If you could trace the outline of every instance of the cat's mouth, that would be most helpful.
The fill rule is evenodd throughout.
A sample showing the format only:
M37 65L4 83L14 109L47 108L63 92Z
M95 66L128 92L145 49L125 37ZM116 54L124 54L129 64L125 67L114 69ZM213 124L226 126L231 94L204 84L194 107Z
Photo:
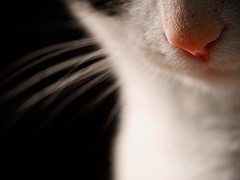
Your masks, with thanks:
M217 41L216 39L215 41L211 42L204 47L204 48L193 51L189 51L191 52L183 50L184 51L192 57L192 58L201 63L203 63L207 64L211 59L211 51L212 47L214 47Z

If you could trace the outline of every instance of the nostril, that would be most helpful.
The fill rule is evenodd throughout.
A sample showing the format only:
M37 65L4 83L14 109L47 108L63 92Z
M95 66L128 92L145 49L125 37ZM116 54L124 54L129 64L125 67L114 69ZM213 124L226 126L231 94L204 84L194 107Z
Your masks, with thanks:
M194 34L194 35L186 33L183 32L184 36L185 37L177 35L180 33L171 33L171 34L167 32L166 35L169 42L171 44L176 47L180 48L190 53L197 59L205 62L209 61L210 57L210 50L216 40L218 39L219 35L216 33L211 33L213 32L207 33L206 32L203 34Z

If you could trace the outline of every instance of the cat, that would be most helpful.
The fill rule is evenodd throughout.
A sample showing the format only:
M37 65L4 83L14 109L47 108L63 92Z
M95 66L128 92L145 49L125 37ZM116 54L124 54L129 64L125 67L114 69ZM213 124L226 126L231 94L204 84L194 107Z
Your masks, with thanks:
M71 103L97 83L105 81L114 76L116 83L94 100L98 102L117 88L119 89L119 122L116 130L111 148L112 180L240 180L240 130L240 103L239 99L240 77L240 32L239 28L240 14L240 3L236 0L204 0L200 1L190 0L62 0L79 23L79 27L85 27L92 37L58 44L42 49L22 58L10 68L6 68L7 73L0 85L2 92L2 87L6 87L6 93L1 97L2 115L11 114L13 118L1 120L1 125L0 138L7 135L25 114L35 114L34 108L36 104L49 108L40 111L39 120L35 115L24 123L34 127L40 122L34 135L46 129L53 119L54 115L62 116L62 119L69 121L72 108L77 105L70 106ZM75 133L69 138L58 140L62 146L56 147L48 157L55 155L58 163L63 161L63 154L67 153L67 159L74 149L81 157L76 161L82 163L90 159L86 152L88 150L94 151L91 144L92 137L86 134L79 133L74 139ZM27 143L32 130L23 130L21 124L19 130L15 132L17 147L11 148L19 150L18 146L22 131L27 134ZM79 49L81 56L74 54L63 61L51 59ZM79 121L78 126L86 128L86 131L97 131L95 127L91 126L85 121ZM96 44L100 45L100 50L90 47L91 53L86 53L82 49ZM41 141L47 141L51 136L60 133L57 129ZM86 142L88 149L83 151L84 147L76 148L78 144ZM49 139L49 144L55 145L55 139ZM62 143L71 153L64 152ZM99 164L95 159L88 164ZM35 148L41 147L38 155L42 154L41 144ZM60 78L53 75L64 73ZM50 78L50 84L44 80ZM7 145L13 143L7 139ZM99 58L104 58L99 61L93 61ZM71 121L67 125L71 124L77 125ZM50 149L47 143L46 150ZM63 112L69 112L66 116Z
M120 85L120 122L116 132L112 149L113 153L112 157L113 167L112 175L114 180L240 180L240 59L240 2L236 0L120 0L64 0L74 16L97 40L100 45L107 53L110 66Z

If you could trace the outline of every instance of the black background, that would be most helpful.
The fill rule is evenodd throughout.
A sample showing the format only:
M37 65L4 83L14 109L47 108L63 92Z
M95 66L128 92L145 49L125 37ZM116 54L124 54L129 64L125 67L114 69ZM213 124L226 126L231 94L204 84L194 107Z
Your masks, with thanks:
M1 161L3 166L9 171L8 175L18 174L31 177L46 176L62 177L64 175L76 177L78 179L109 179L109 175L111 170L111 145L115 129L116 119L114 119L108 128L102 131L109 113L116 102L116 93L111 94L110 96L100 103L87 110L83 108L91 100L106 87L112 84L112 81L102 83L80 97L54 117L48 117L54 107L58 102L52 103L50 107L44 108L40 102L23 114L15 112L16 108L30 96L30 91L24 94L15 98L10 102L1 102L0 140L1 144ZM2 72L17 59L35 50L54 44L83 38L89 35L77 24L64 5L60 0L26 0L20 1L14 0L1 7L6 10L3 17L6 21L7 32L4 35L4 51L0 69ZM1 96L15 85L20 80L16 79L2 87L1 92ZM49 81L38 85L35 89L40 89L44 87L46 83L50 83L64 74L59 74L58 77L51 77ZM33 75L35 70L33 70L24 75L21 80L29 76ZM46 122L48 122L46 126L39 131L39 127ZM68 56L73 56L83 52L77 51ZM94 47L83 51L89 51L97 47ZM1 77L3 81L6 75ZM29 175L34 173L34 176Z

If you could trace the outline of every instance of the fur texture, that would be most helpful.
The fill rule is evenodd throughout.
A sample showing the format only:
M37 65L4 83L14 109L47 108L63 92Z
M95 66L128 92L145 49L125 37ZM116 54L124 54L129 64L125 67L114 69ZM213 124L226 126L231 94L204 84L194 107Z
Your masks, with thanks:
M113 72L122 84L120 95L122 106L120 123L113 148L113 159L114 165L113 176L115 180L219 180L238 180L240 176L239 170L240 166L240 81L240 3L236 0L221 1L217 0L205 0L201 1L185 0L181 1L165 0L142 0L120 1L82 1L72 0L66 1L77 19L98 39L99 43L108 53ZM208 31L213 26L220 35L211 49L211 56L209 62L205 63L199 62L191 55L183 50L173 46L169 43L166 37L164 13L176 23L172 28L184 28L188 31ZM109 6L116 2L120 2L120 11L116 11L116 6ZM207 29L196 29L194 23L198 23ZM104 9L110 9L120 13L105 13ZM206 20L211 21L211 26L203 25Z

